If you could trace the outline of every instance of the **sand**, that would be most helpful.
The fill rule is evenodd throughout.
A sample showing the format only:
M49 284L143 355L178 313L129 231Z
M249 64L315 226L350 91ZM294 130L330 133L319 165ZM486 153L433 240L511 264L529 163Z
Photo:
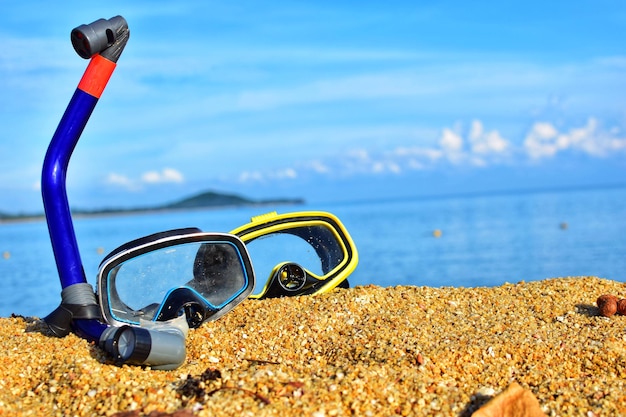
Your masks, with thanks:
M187 339L187 361L174 371L158 371L135 366L113 364L99 348L74 335L55 339L38 318L13 317L0 319L1 380L0 385L0 415L86 416L91 415L141 416L145 415L252 416L468 416L496 394L515 382L534 395L547 416L607 416L626 415L626 316L601 317L595 302L600 294L611 293L626 299L626 284L592 277L575 277L505 285L492 288L358 287L323 295L258 301L249 299L222 318L191 331Z

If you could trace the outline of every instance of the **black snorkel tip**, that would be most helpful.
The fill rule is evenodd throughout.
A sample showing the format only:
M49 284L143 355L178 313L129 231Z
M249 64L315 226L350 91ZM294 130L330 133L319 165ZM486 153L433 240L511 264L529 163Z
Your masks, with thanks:
M43 319L44 321L55 336L60 337L66 337L72 330L72 324L74 320L102 320L102 317L100 313L100 307L96 304L78 305L61 303L57 308Z
M61 295L62 300L60 305L52 312L43 319L55 336L60 337L64 337L72 331L72 325L75 320L102 320L102 316L92 288L88 283L79 283L67 287L62 290Z
M57 337L61 338L66 336L72 331L71 326L73 315L71 311L62 304L61 304L52 312L45 317L43 319L46 324L52 333Z

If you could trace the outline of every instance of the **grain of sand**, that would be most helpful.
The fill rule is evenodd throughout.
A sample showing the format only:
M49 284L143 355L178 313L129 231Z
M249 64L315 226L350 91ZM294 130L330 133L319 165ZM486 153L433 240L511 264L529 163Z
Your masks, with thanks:
M0 415L5 416L112 416L174 415L183 416L383 416L402 415L427 416L467 416L514 381L533 393L548 416L607 416L626 415L626 316L600 317L595 302L600 294L611 293L626 299L626 284L593 277L576 277L504 285L492 288L358 287L322 295L266 300L248 300L220 319L191 331L187 339L187 361L174 371L158 371L136 366L116 366L95 346L72 334L64 338L53 338L39 318L13 317L0 319L1 378L0 383Z

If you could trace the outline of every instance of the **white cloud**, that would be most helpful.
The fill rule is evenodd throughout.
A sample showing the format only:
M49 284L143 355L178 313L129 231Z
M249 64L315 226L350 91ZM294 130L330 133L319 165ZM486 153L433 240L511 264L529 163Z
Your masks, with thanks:
M141 178L144 183L154 184L157 183L183 183L184 179L183 175L178 171L174 169L168 168L164 168L161 172L155 171L149 171L143 174Z
M145 173L142 175L142 181L148 183L156 183L160 182L160 175L158 172L154 171L150 171Z
M315 160L310 162L309 167L315 172L321 174L326 174L330 172L331 171L329 167L324 163L323 162L318 160Z
M279 179L293 179L297 177L298 176L296 170L292 168L287 168L274 172L274 176Z
M569 134L565 135L572 147L577 148L591 155L602 157L606 156L612 152L626 149L626 137L622 138L618 137L620 131L612 128L608 131L603 131L595 118L590 118L584 127L570 130Z
M573 128L566 132L559 132L555 126L549 123L541 122L535 123L526 137L524 143L524 147L526 151L531 158L536 159L551 157L562 151L569 149L577 150L592 156L603 157L608 155L613 152L626 149L626 138L619 137L620 130L613 128L607 131L602 130L598 122L595 118L589 118L587 122L584 126L577 128Z
M419 145L411 146L399 146L386 150L376 150L359 147L346 150L330 158L295 163L294 167L282 167L278 170L244 172L239 175L240 182L261 182L290 179L305 177L310 174L339 176L399 174L406 171L435 169L445 163L477 167L486 167L497 164L513 163L517 160L546 158L566 149L575 149L595 157L602 156L621 150L626 151L626 141L621 129L613 128L603 131L596 120L591 118L584 126L561 132L551 123L538 122L533 125L521 145L517 145L503 137L499 131L486 129L481 120L473 120L467 130L459 123L453 127L447 127L442 130L437 142L432 146ZM415 140L424 140L421 136Z
M275 180L294 179L298 177L298 173L295 168L288 167L286 168L282 168L278 170L272 171L263 172L257 171L245 171L241 172L238 176L237 181L241 183L264 183L268 181Z
M377 173L381 173L385 172L385 164L382 162L374 162L371 166L371 168L372 172Z
M407 157L410 159L415 160L414 158L426 159L427 161L431 162L435 161L439 159L443 156L443 152L441 149L418 147L398 147L393 150L392 153L399 157Z
M361 148L348 150L343 157L338 159L335 171L346 173L369 173L378 174L393 173L397 174L407 170L420 170L427 169L445 161L455 164L470 164L476 166L486 166L496 161L501 161L503 156L511 153L513 146L496 130L486 131L479 120L474 120L466 137L461 133L462 129L460 124L452 128L443 128L436 146L399 146L389 150L377 153ZM423 141L421 137L415 139Z
M445 128L442 133L439 143L444 152L449 153L457 153L461 151L463 147L463 138L458 134L448 128Z
M109 184L127 186L131 184L132 182L125 176L118 174L114 173L110 173L106 178L106 182Z
M139 189L136 183L127 177L123 175L115 173L109 173L105 179L105 183L113 186L118 187L124 188L130 191L135 191Z
M467 133L467 138L462 134L460 126L453 128L444 128L439 141L439 149L429 149L428 152L433 158L439 155L441 155L454 164L468 163L477 166L487 166L491 162L496 161L510 152L511 148L510 142L501 136L497 130L488 131L484 129L483 124L480 120L473 120Z
M243 183L252 182L260 182L264 181L264 177L263 174L257 171L244 171L239 174L238 181Z
M531 158L535 159L552 156L558 152L559 148L563 146L563 142L558 140L558 132L552 124L539 122L534 124L524 140L524 147Z
M184 176L177 170L169 168L166 168L161 171L149 171L142 174L141 179L135 180L124 175L116 173L109 173L105 179L105 183L114 186L124 188L130 191L137 191L142 189L142 184L180 183L184 182Z
M482 124L479 120L474 120L471 125L469 137L472 152L478 154L499 154L507 151L510 147L509 142L503 138L497 130L486 132L485 131Z

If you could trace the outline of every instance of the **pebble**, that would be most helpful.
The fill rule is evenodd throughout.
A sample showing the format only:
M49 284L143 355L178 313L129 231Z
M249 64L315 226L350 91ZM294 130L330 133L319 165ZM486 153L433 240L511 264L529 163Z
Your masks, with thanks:
M617 312L617 299L614 295L608 294L603 294L596 300L596 304L598 307L601 315L605 317L610 317Z
M626 298L626 284L593 277L569 277L483 288L422 287L402 286L385 288L369 286L341 289L323 295L263 300L247 300L217 321L207 323L188 334L186 362L175 371L159 371L137 366L117 366L96 346L72 334L64 338L54 338L39 318L19 317L0 318L0 415L15 416L39 415L58 416L194 416L320 416L469 416L491 396L503 391L514 381L533 393L548 416L626 415L626 316L601 317L595 301L601 293Z

